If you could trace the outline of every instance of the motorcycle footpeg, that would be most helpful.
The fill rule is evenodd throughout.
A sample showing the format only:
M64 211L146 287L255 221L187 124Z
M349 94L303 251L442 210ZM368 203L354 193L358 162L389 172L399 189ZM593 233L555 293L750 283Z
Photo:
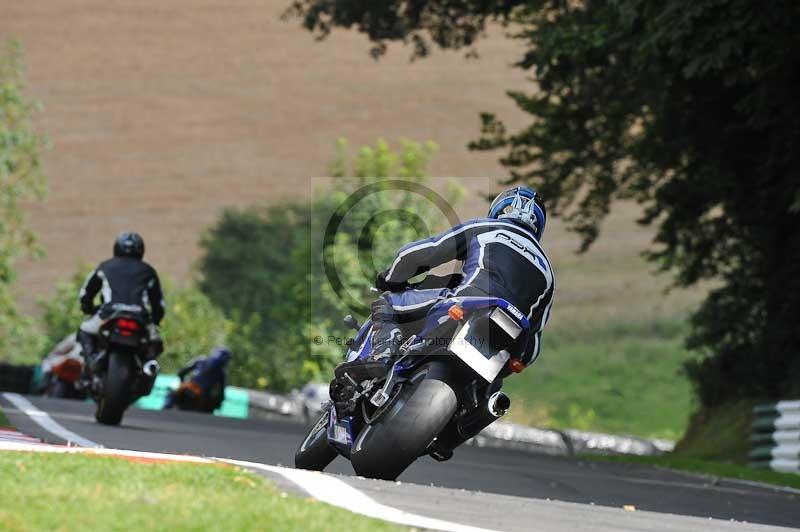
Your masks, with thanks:
M405 382L406 379L399 377L399 373L393 370L389 374L384 384L370 399L370 403L376 407L379 408L383 407L387 402L393 389L398 383ZM396 368L399 363L399 361L394 364L393 368Z

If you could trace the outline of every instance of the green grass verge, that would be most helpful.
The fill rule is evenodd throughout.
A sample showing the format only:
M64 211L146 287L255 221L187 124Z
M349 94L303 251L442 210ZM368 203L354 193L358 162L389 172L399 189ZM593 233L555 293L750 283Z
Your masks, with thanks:
M92 456L8 452L0 454L0 528L10 531L45 530L227 530L324 531L341 528L357 531L396 530L400 528L378 520L362 517L313 500L285 495L255 475L237 468L211 465L164 463L132 463L124 459Z
M506 380L503 388L513 397L509 420L519 423L558 428L572 428L677 440L683 435L693 408L693 394L689 383L682 371L682 363L693 355L684 348L685 325L677 319L645 322L630 321L581 326L545 331L542 352L536 363L525 371Z
M586 460L659 466L675 470L704 474L712 476L760 482L774 485L790 487L800 489L800 474L782 473L769 470L753 469L742 465L704 460L672 455L656 457L630 456L608 456L582 455L581 458Z
M678 443L673 454L687 459L711 460L746 465L750 448L749 439L753 417L753 407L763 401L750 400L732 402L713 407L702 407L692 417L686 433Z

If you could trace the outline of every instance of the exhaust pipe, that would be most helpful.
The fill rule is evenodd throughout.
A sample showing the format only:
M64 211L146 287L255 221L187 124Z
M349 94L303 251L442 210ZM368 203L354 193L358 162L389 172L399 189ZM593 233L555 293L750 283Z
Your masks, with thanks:
M499 391L491 395L487 403L487 408L491 414L497 418L499 418L505 415L510 407L511 401L509 396L503 392Z
M498 391L493 394L482 404L472 412L466 415L457 422L458 432L462 439L459 444L478 434L485 428L498 419L506 414L510 406L511 402L509 396L502 391Z
M457 420L454 424L448 426L443 433L438 436L434 445L436 450L440 452L442 457L447 456L452 456L452 450L478 434L489 425L507 413L511 403L510 397L501 390L493 394L486 400L478 405L476 409ZM432 455L437 459L437 455Z
M149 360L143 365L142 370L145 375L150 378L156 377L160 370L160 366L156 360Z

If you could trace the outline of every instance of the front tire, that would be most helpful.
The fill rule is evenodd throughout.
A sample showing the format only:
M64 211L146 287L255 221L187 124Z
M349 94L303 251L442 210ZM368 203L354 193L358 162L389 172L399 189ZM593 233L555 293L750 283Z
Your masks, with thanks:
M337 452L329 445L327 437L327 424L329 412L325 410L309 432L295 453L295 467L299 469L304 469L316 471L322 471L336 458Z
M116 352L111 352L105 377L102 394L97 403L96 420L104 425L120 425L123 415L131 400L132 386L135 375L132 356Z
M417 459L453 417L458 403L456 393L448 382L450 375L447 366L439 362L434 362L425 365L412 375L410 383L403 389L394 404L374 423L366 427L356 439L351 456L351 462L356 473L361 476L389 480L394 480Z

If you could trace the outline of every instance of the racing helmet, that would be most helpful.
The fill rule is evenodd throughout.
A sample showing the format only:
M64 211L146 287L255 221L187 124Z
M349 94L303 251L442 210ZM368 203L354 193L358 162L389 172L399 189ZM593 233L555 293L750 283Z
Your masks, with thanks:
M143 239L138 233L132 232L122 232L116 239L114 244L113 253L115 257L129 257L139 259L143 258L145 250L145 245Z
M493 201L489 210L488 217L494 219L511 219L529 228L538 242L543 236L546 224L546 210L540 196L535 189L529 187L517 186L508 189L500 193Z

